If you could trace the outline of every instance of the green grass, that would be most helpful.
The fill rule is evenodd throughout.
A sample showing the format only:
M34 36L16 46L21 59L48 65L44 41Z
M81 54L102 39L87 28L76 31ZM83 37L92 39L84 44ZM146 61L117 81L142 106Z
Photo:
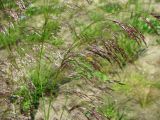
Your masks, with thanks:
M123 9L121 5L118 3L108 3L100 7L102 10L108 13L114 13L119 12Z
M98 108L98 112L99 112L104 115L107 119L116 120L126 120L125 117L124 113L120 112L120 111L116 102L117 101L113 101L111 98L111 101L109 97L106 101L105 99L105 104L102 106Z
M158 97L154 91L155 91L157 87L158 89L158 83L152 82L147 79L146 75L138 73L139 72L135 73L135 71L130 71L130 73L122 73L126 76L122 79L124 79L123 83L125 84L123 85L115 84L113 87L113 89L117 91L117 92L121 92L130 98L132 98L132 100L138 102L136 103L140 105L140 107L144 108L152 104Z
M160 39L157 39L156 41L159 46L160 44Z
M29 50L35 58L35 64L29 69L24 67L26 72L20 82L13 96L18 96L14 102L18 102L18 98L23 98L20 102L20 110L22 114L26 114L30 113L31 118L34 119L37 110L39 106L40 99L42 99L43 105L44 119L49 120L49 111L45 110L45 97L50 97L51 99L58 96L60 87L65 84L73 80L79 80L83 79L100 81L101 83L106 84L109 79L109 71L123 69L125 65L130 62L131 63L137 59L138 53L145 47L144 43L139 45L135 38L129 32L135 32L132 26L142 33L155 34L159 33L159 29L160 25L159 21L150 16L148 12L145 14L141 12L143 10L138 1L129 1L126 5L118 3L113 3L107 2L100 6L97 6L93 9L88 8L82 9L84 6L74 6L73 8L69 5L61 4L58 0L54 0L49 3L34 1L26 10L22 11L22 15L23 19L19 19L18 21L14 21L10 15L4 13L4 17L5 23L13 22L13 27L10 27L6 24L2 24L8 29L4 33L0 32L0 45L3 49L8 48L8 52L12 55L14 50L21 50L26 48L19 49L24 44L31 45L31 49L36 44L37 50L35 51ZM110 119L123 119L123 114L120 113L114 102L107 101L107 104L99 108L99 112ZM134 88L134 84L141 86L143 90L145 77L135 74L128 77L133 80L133 84L128 83L122 86L114 86L116 90L122 91L128 94L131 91L136 91ZM148 98L150 93L147 93L143 96L136 96L136 99L142 107L146 106L150 101ZM10 3L5 1L1 4L0 9L9 9L10 7L18 12L19 10L15 3ZM63 29L67 29L67 32L70 36L66 38L64 36ZM144 21L142 16L148 19L151 26ZM134 11L130 11L130 5L135 5ZM78 15L82 15L85 20L80 21ZM17 58L14 56L12 64L16 63ZM60 51L60 53L53 56L54 51ZM18 52L22 60L24 56L20 55L21 51L16 51ZM54 62L58 59L59 66ZM129 17L126 15L133 13ZM45 62L49 59L50 63ZM13 79L11 75L10 77L11 81ZM120 15L124 13L124 17ZM49 57L45 58L49 53ZM156 41L159 45L159 40ZM40 26L36 25L40 23ZM48 48L45 46L51 46ZM128 14L125 15L126 11ZM126 54L127 58L124 57Z
M15 91L14 95L21 97L22 99L20 103L21 114L22 113L26 113L30 112L30 115L32 119L34 119L34 115L36 110L38 109L39 105L39 101L42 97L50 95L53 96L51 95L55 96L58 92L58 84L53 84L52 81L53 75L53 71L50 66L43 65L40 71L38 70L40 69L36 68L29 72L27 80L25 84L24 83Z
M154 18L150 16L145 17L145 19L149 22L147 23L141 16L143 15L139 14L140 15L136 14L138 15L134 14L136 15L134 16L129 20L130 24L137 28L139 30L144 33L155 34L159 34L159 31L160 25L159 21Z

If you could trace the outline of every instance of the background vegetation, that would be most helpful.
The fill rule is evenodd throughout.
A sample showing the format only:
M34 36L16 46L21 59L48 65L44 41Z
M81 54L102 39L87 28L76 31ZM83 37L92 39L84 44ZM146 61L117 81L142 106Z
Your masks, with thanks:
M0 49L5 50L8 55L7 62L10 63L8 69L4 72L8 78L8 84L10 86L10 93L7 99L16 107L13 117L14 119L18 119L19 114L27 117L32 120L36 119L35 116L39 107L42 107L43 115L44 120L50 120L51 109L55 99L59 96L61 88L67 84L84 80L87 84L92 85L93 89L99 87L99 85L106 85L105 89L113 91L122 91L128 96L136 96L133 99L139 103L142 108L153 102L154 96L151 97L150 89L154 86L159 88L157 83L147 82L145 76L135 73L127 76L127 81L113 80L112 78L121 76L120 75L129 64L134 64L134 61L144 54L145 50L149 47L148 42L145 38L145 35L159 36L160 32L160 27L159 16L154 11L152 7L152 0L146 2L142 0L129 0L125 3L118 1L112 1L101 0L97 3L89 0L68 2L57 0L29 0L31 1L23 0L12 1L10 0L0 0ZM84 113L87 119L106 120L118 120L127 119L118 104L110 98L102 95L105 98L100 102L104 101L105 104L99 104L91 107L88 103L83 105L89 110ZM9 111L3 112L0 118L5 119L6 115L10 113ZM146 89L146 85L149 92L136 95L143 89ZM71 112L78 106L74 106L68 111ZM160 44L159 37L156 41L156 45ZM63 109L59 119L63 119ZM138 87L134 89L135 83ZM128 79L136 80L131 82ZM76 92L77 95L81 94ZM48 106L46 110L46 105Z

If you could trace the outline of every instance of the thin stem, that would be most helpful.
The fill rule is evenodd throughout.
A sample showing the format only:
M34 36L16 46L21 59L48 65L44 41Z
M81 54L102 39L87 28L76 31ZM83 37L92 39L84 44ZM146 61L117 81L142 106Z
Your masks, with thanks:
M0 0L0 4L3 10L5 9L4 5L2 1L3 0Z
M67 101L68 99L66 95L65 99L65 103L63 107L63 108L62 112L60 116L60 120L62 120L62 119L64 112L65 108L64 107L66 107Z

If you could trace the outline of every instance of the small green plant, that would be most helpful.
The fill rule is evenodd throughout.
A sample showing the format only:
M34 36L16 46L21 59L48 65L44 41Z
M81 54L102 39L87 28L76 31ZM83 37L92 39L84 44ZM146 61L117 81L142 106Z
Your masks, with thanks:
M142 108L143 108L151 104L154 100L151 89L153 88L150 87L146 88L148 87L144 88L140 88L143 90L143 93L142 93L137 96L136 100L140 105Z
M121 48L123 48L126 53L128 56L128 61L131 62L136 59L135 55L137 54L140 48L138 44L133 40L131 40L127 37L125 35L121 35L119 38L118 42Z
M153 94L154 94L152 90L153 88L152 89L152 84L151 82L147 80L146 76L144 74L136 73L133 71L131 71L128 75L128 72L123 74L126 74L125 78L124 85L115 84L114 86L114 90L123 92L126 95L132 98L132 100L136 101L142 108L144 108L149 105L153 102L155 98Z
M158 89L160 89L160 82L154 82L156 83L152 83L152 86Z
M110 79L108 77L108 76L102 72L98 71L96 71L92 74L101 81L105 82Z
M86 26L87 25L84 25L80 26L80 31L81 29L80 34L80 36L84 42L92 43L93 42L98 38L99 38L99 35L100 37L102 33L101 32L102 29L104 29L104 24L102 23L97 22L99 21L94 21L93 19L93 22Z
M101 11L97 11L93 10L95 11L90 11L89 13L89 17L92 21L96 22L97 21L101 21L105 19L104 17L104 13Z
M21 113L27 113L29 111L31 104L30 94L30 90L29 90L28 86L22 85L24 86L20 86L16 92L14 94L17 96L21 97L22 101L21 99L20 105Z
M160 44L160 39L157 39L156 41L159 46Z
M21 102L20 103L21 113L27 113L29 112L32 119L34 119L34 113L35 115L37 108L38 110L39 102L40 98L44 97L42 95L46 96L49 95L56 95L58 91L58 86L57 88L55 84L55 86L51 83L49 82L52 80L53 74L53 70L48 66L43 66L40 72L38 69L36 69L32 70L29 75L28 80L26 85L22 85L21 87L16 90L14 94L17 95L22 98ZM39 75L40 73L40 77Z
M20 38L21 40L20 35L20 28L15 24L11 23L8 30L0 33L0 46L5 47L12 46L10 45L16 44L16 41L17 43Z
M100 7L103 11L110 13L120 12L122 10L122 6L118 3L108 3Z
M124 114L120 112L118 107L117 106L116 101L108 100L104 102L106 102L106 103L100 107L99 106L98 111L108 119L113 120L124 120L125 118Z
M160 22L152 17L148 15L146 16L149 18L142 17L141 13L138 13L133 16L132 17L129 21L131 25L132 25L142 32L144 33L148 33L153 34L154 33L155 34L159 34Z
M155 2L159 3L160 1L160 0L155 0Z

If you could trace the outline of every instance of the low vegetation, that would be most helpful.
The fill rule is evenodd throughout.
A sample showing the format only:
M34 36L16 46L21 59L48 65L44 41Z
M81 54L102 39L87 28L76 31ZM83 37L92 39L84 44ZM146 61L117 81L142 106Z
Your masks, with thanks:
M6 50L9 55L8 62L10 63L9 68L5 73L9 80L9 84L12 89L9 98L11 103L18 107L15 114L20 114L29 117L29 119L34 120L41 101L42 100L44 120L49 120L51 107L52 104L59 94L61 87L73 81L77 81L86 80L87 85L91 83L98 87L98 84L107 84L109 88L112 92L117 91L122 91L129 97L134 100L143 108L154 101L154 96L150 91L153 86L158 88L158 84L147 82L147 78L140 74L136 73L127 76L127 81L123 82L115 80L111 80L113 72L117 77L129 64L133 64L149 46L145 38L145 34L157 36L160 34L160 27L159 16L152 9L149 3L145 5L149 8L147 10L143 5L145 1L139 0L129 0L125 3L108 1L102 0L98 3L92 2L88 0L67 2L58 0L29 0L31 1L23 0L12 1L8 0L4 1L0 0L0 18L4 18L0 22L0 50ZM95 111L90 112L85 116L90 120L90 116L97 120L126 120L125 115L117 103L111 99L104 99L105 103L94 109ZM49 98L49 104L48 109L46 109L46 98ZM159 46L160 43L159 38L156 41ZM62 120L63 111L60 118ZM113 82L113 86L109 84Z

